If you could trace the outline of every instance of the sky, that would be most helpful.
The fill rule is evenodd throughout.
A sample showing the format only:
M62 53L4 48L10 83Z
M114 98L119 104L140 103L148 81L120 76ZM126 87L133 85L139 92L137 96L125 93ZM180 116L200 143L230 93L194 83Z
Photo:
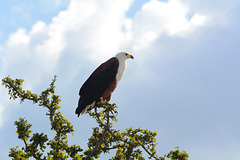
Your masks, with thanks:
M69 144L80 144L81 148L86 148L87 140L96 124L92 118L85 115L78 118L74 112L78 102L80 87L96 67L113 56L122 51L128 52L134 56L134 60L128 60L128 66L122 79L112 96L111 102L118 105L118 123L114 126L121 130L129 127L147 129L158 132L157 139L157 155L163 155L176 147L187 151L191 160L223 160L227 159L240 160L240 128L239 124L240 118L240 48L239 44L240 38L240 1L236 0L225 1L221 0L193 0L104 0L100 1L96 0L13 0L11 1L4 1L0 7L0 79L7 76L24 79L24 88L39 93L49 86L54 75L58 76L56 84L56 93L61 96L61 112L74 126L76 132L74 137L69 136ZM33 125L32 132L43 132L53 137L53 133L49 128L49 121L45 115L46 109L26 101L20 105L19 100L14 101L9 100L7 88L0 86L0 160L8 159L9 148L23 144L17 137L14 121L24 116ZM105 159L111 155L104 155Z

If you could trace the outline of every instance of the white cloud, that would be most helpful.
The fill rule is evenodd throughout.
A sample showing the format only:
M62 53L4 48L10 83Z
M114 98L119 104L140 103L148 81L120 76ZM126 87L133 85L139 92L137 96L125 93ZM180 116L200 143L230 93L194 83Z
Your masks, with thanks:
M198 0L196 1L182 0L183 3L188 3L194 11L198 10L198 14L204 13L204 14L208 15L206 20L205 25L217 26L220 27L224 28L235 20L231 18L234 16L232 14L234 10L238 10L237 8L239 7L240 3L240 1L238 0L230 0L226 1L212 0L211 1L207 0Z
M153 0L143 5L140 11L131 19L126 17L127 12L134 0L117 0L113 1L105 0L101 1L95 0L72 0L66 10L62 11L55 17L53 17L52 22L48 24L42 21L35 22L30 31L21 28L10 35L6 43L0 46L0 53L2 64L2 73L5 75L13 75L14 77L23 78L27 81L27 86L30 88L35 85L40 83L47 76L51 76L59 72L65 72L64 76L69 78L68 81L74 78L84 64L90 65L94 63L100 63L118 52L126 49L133 50L135 55L138 54L139 60L146 55L140 55L140 52L145 49L150 48L154 41L162 35L162 33L166 33L170 36L182 36L186 33L195 29L199 26L203 26L206 16L196 13L189 20L187 16L191 8L176 0L171 0L164 2Z
M194 14L191 19L186 18L190 9L179 1L175 0L169 0L168 2L164 2L153 0L143 5L142 9L138 12L134 18L130 19L125 16L132 2L127 0L117 1L110 1L106 0L101 2L101 3L95 0L84 0L80 1L76 0L72 0L67 10L60 12L57 16L53 18L52 22L48 25L41 21L37 22L28 33L25 29L20 29L15 33L10 36L2 52L6 52L4 58L8 59L10 55L19 61L20 61L27 57L34 61L34 64L41 66L42 72L54 71L62 54L74 54L78 57L84 56L98 62L100 62L106 59L120 50L124 47L132 48L136 52L150 46L152 42L160 36L164 31L170 35L183 35L183 33L192 30L196 27L204 25L205 16L198 14ZM69 48L71 48L72 53L65 53L64 51ZM9 60L6 65L12 64Z
M204 25L204 23L206 19L206 17L202 15L196 14L191 18L190 24L191 22L191 25L196 26L200 26Z
M7 44L7 47L12 48L20 46L24 45L23 46L29 45L28 44L30 40L30 37L26 34L26 30L24 29L19 29L15 34L14 32L11 36L10 34Z
M134 49L136 51L141 50L146 47L150 45L153 41L163 33L166 33L171 36L183 36L187 33L195 29L199 26L201 26L205 23L206 16L199 14L195 14L188 20L188 15L190 11L190 8L178 0L170 0L167 2L163 2L156 0L151 0L151 1L143 5L142 9L137 13L133 20L133 31L135 40Z

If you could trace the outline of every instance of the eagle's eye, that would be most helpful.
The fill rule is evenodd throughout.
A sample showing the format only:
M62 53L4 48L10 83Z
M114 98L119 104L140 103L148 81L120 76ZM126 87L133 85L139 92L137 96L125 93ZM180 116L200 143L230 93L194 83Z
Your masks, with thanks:
M125 53L126 56L129 54Z

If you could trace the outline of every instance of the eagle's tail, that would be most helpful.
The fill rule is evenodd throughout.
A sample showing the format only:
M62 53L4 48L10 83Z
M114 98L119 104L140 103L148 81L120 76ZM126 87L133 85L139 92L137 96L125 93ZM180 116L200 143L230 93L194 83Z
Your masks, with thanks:
M82 103L81 102L81 98L79 98L78 105L78 106L75 111L75 115L76 113L78 117L79 117L83 109Z
M87 106L84 102L84 98L82 97L80 97L78 104L78 106L75 111L75 114L77 114L79 118L80 114L86 114L86 112L94 107L96 102L95 101L88 105Z

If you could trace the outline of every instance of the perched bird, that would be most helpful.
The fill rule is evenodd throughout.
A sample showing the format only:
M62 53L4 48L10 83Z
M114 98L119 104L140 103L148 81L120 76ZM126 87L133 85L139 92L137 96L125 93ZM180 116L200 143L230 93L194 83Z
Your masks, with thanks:
M101 64L90 76L82 86L80 89L79 93L80 97L79 99L78 106L75 112L78 116L78 118L80 114L85 114L88 109L90 109L96 105L94 104L101 100L99 99L101 98L108 101L109 103L112 94L122 77L127 65L126 60L129 58L133 59L133 56L125 52L121 52L116 55L116 56L111 58L107 61L106 62Z

